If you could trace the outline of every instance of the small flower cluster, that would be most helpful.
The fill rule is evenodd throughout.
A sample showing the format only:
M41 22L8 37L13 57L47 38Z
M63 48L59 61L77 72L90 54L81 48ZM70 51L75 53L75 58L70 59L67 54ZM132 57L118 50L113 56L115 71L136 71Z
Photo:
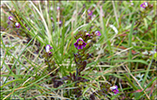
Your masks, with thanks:
M100 31L96 31L91 33L90 35L88 32L84 31L82 35L81 32L79 32L80 33L75 36L76 39L78 40L74 43L74 45L77 49L83 49L83 46L85 48L87 44L87 42L91 41L90 39L92 39L93 38L94 39L95 36L101 36L101 34ZM87 41L86 43L85 41ZM79 36L80 36L80 37ZM79 37L79 38L78 37ZM78 39L77 38L78 38ZM84 39L84 40L83 39ZM85 40L85 41L84 40Z
M14 31L17 31L13 33L17 34L15 35L27 37L27 42L25 41L22 43L28 43L31 39L31 35L27 32L31 30L31 28L29 28L27 24L25 22L21 16L16 16L18 15L16 11L17 10L12 9L10 10L9 11L9 12L11 16L8 17L8 27L10 28L14 28L18 29ZM22 31L25 30L26 27L27 29L27 31ZM22 23L22 27L21 24L20 23ZM23 30L18 30L21 29Z
M21 27L20 23L19 23L11 16L8 17L9 21L13 22L16 28L20 28ZM11 22L7 23L10 24L10 23Z
M110 88L110 89L113 93L114 91L114 95L115 94L119 93L118 86L116 85L111 87Z

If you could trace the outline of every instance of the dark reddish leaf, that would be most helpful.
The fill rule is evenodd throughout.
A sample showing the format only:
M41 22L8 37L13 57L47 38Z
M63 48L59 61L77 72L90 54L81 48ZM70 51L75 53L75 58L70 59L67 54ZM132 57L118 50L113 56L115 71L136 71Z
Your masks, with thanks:
M132 54L136 54L137 52L133 50L132 49Z

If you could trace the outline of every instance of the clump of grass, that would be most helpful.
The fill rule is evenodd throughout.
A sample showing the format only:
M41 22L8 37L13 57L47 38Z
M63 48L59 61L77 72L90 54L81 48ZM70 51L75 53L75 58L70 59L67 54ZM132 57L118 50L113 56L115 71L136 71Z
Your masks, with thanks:
M155 25L156 21L156 3L152 1L146 2L139 1L135 2L123 1L64 1L12 1L8 2L3 2L1 6L2 10L1 15L1 69L1 98L6 99L84 99L96 100L101 99L122 99L120 100L129 99L156 99L156 83L157 78L156 69L157 64L156 53L156 29Z

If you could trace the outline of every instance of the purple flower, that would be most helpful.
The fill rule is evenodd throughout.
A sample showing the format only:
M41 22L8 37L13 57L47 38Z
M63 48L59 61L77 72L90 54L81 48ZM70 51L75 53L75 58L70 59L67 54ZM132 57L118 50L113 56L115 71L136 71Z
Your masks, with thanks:
M96 31L95 33L97 36L101 36L101 35L100 31Z
M27 29L30 30L29 26Z
M88 33L86 33L86 36L90 36L90 34Z
M51 20L54 21L53 17L51 17Z
M113 94L115 94L119 93L118 86L116 85L111 87L110 86L111 91L115 93Z
M8 25L10 25L10 23L12 22L8 21Z
M16 28L20 28L21 25L17 22L16 21L15 26Z
M50 50L54 47L49 46L51 45L46 45L45 49L47 53L51 54Z
M93 13L90 9L87 11L89 16L92 16Z
M82 38L77 39L77 41L78 42L74 43L74 46L78 49L83 49L83 47L84 47L88 44L84 42Z
M62 23L62 21L59 21L59 25L63 24Z
M57 10L60 10L60 7L58 5Z
M13 21L13 17L11 16L10 16L7 18L11 21Z
M149 5L147 4L149 3L145 2L141 4L140 7L145 8Z
M58 23L60 28L62 25L62 21L59 21Z

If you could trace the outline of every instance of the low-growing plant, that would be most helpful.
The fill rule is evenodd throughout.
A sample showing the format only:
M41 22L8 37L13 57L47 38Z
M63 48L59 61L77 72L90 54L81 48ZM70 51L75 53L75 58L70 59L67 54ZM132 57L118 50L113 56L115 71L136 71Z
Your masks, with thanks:
M141 100L154 100L157 98L156 93L156 68L157 64L156 41L156 29L155 25L156 21L156 2L152 1L143 2L141 1L76 1L37 1L33 0L31 1L18 1L2 2L1 7L2 10L1 15L1 46L2 50L1 55L1 97L3 100L8 99L23 99L68 100L112 100L130 100L134 99Z

